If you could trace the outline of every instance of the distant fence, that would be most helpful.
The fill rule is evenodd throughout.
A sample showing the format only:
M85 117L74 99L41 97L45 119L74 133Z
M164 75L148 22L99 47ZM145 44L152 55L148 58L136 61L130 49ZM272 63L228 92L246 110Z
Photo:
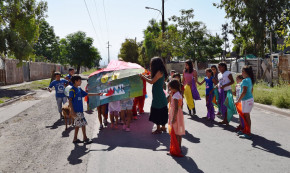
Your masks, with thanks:
M59 64L50 63L38 62L23 62L21 66L17 66L19 62L18 60L12 59L1 59L0 57L0 85L7 85L14 84L31 81L44 79L49 78L51 78L52 72L57 71L61 72L63 74L67 74L68 72L68 66L64 66ZM86 68L81 68L80 73L89 69Z

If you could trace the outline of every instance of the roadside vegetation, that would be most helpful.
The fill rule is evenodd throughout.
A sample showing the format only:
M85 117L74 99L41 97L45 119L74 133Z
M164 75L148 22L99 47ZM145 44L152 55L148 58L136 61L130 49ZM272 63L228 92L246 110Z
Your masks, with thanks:
M45 80L33 81L32 83L17 87L12 88L12 89L17 90L36 90L43 89L48 87L50 83L50 79L43 79Z
M82 75L89 75L94 72L98 70L99 69L94 68L92 69L91 69L88 71L82 73Z

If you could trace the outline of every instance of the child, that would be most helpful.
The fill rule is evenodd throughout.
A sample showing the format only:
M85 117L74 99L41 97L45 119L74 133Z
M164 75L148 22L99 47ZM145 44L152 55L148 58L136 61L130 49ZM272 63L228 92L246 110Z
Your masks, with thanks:
M251 66L244 66L242 70L242 75L244 79L242 80L241 87L240 96L237 102L242 102L242 113L244 114L245 122L246 120L245 124L248 125L249 129L249 132L244 134L240 133L240 137L243 138L251 138L251 124L250 113L252 109L254 104L253 91L253 84L255 83L253 71Z
M219 101L220 109L221 113L224 117L223 121L219 122L219 124L224 124L229 125L229 121L232 117L233 115L228 114L227 108L224 104L226 100L228 91L230 94L231 92L231 85L234 84L234 80L230 71L227 71L227 67L226 63L222 62L218 64L218 68L220 72L218 75L218 82L219 82L217 86L219 89ZM232 99L231 97L230 99Z
M110 115L111 127L112 128L118 129L118 116L120 111L121 113L120 101L116 101L114 102L110 102L109 105L109 111ZM115 123L115 127L114 125Z
M183 98L181 94L180 85L179 81L175 79L174 79L169 82L169 87L171 91L171 100L169 112L169 124L174 131L176 136L177 142L178 140L179 150L181 147L182 135L185 135L185 133L184 119L183 115L182 104ZM173 135L172 137L171 135L171 141L172 139Z
M204 71L206 72L206 76L202 82L201 83L197 81L198 84L201 85L205 82L206 82L206 104L208 112L207 115L207 119L213 121L214 121L215 117L213 104L212 102L214 94L213 93L214 88L212 87L218 83L216 79L214 78L212 70L209 68L208 68Z
M216 115L221 115L220 110L220 105L218 103L219 96L218 89L217 87L214 87L214 92L213 90L214 96L213 103L214 103L216 107L217 105L218 110ZM219 72L217 67L216 65L212 65L211 67L211 71L212 69L214 79L218 82L218 76Z
M242 82L243 78L243 76L241 75L237 75L236 79L236 83L237 83L235 87L235 92L234 90L233 95L237 96L236 97L236 101L238 101L240 96L240 89L241 91L240 83ZM239 132L242 128L242 120L240 116L240 123L238 127L237 125L236 132Z
M64 93L65 87L67 86L68 82L68 81L64 79L59 79L61 78L61 74L60 72L56 72L54 73L55 77L55 80L50 83L48 90L50 92L52 91L52 87L56 88L55 89L55 93L58 109L60 115L60 119L63 119L62 110L62 105L66 103L67 102L67 98Z
M85 96L85 100L84 98L85 102L87 102L87 113L92 113L92 111L89 107L89 97L87 96ZM87 79L87 84L85 88L85 92L89 93L88 92L88 81Z
M120 101L121 109L121 118L124 123L123 128L126 132L130 132L130 122L132 118L132 114L133 100L132 98L128 98ZM125 115L127 115L126 120L125 119Z
M80 88L82 82L80 76L72 76L71 81L73 84L73 85L69 92L69 101L70 113L75 117L74 121L75 125L75 130L73 143L81 143L82 141L80 141L77 137L80 126L82 129L83 135L83 142L86 143L92 143L86 135L86 130L85 126L87 125L87 122L84 116L83 109L83 105L82 98L85 96L92 96L103 95L100 93L87 93Z
M173 79L175 79L179 81L180 83L180 84L181 92L180 90L182 97L184 92L184 87L181 80L181 75L179 73L175 73L173 76Z
M73 86L73 83L71 82L71 78L74 74L75 73L74 68L69 68L69 73L65 78L68 82L69 80L69 85Z
M143 83L143 94L142 96L136 97L134 99L132 111L133 115L133 119L136 120L137 120L137 105L139 110L139 115L143 114L144 112L144 108L145 98L147 93L146 88L146 80L144 79L142 79ZM147 71L147 70L142 74L148 76L149 73Z
M106 127L108 123L107 121L108 117L107 108L108 104L103 104L105 105L101 105L97 107L98 114L98 118L100 125L99 130L102 130L104 127L105 125ZM103 127L103 124L102 115L104 119L104 125Z

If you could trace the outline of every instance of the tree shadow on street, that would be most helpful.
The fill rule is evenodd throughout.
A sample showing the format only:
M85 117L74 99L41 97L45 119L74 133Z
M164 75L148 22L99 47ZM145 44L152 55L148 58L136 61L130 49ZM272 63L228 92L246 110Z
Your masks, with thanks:
M252 134L252 138L253 144L252 142L252 147L268 152L282 157L290 158L290 152L282 148L281 149L281 144L276 142L276 141L269 140L261 136L254 134Z
M75 143L74 148L71 152L67 159L69 162L69 164L74 165L80 164L82 163L82 159L79 159L90 152L87 147L88 146L84 144L80 145L76 144Z
M58 127L63 125L63 121L60 119L59 119L51 126L46 126L46 128L55 129L59 128Z

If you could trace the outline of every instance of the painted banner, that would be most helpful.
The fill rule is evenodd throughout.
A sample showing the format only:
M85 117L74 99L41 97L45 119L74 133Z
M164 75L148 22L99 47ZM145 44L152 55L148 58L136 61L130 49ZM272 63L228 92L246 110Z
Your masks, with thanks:
M139 75L139 74L144 72L144 68L138 64L121 61L111 61L107 68L102 69L95 72L90 75L88 81L88 93L104 93L104 96L89 96L89 106L92 110L98 106L108 103L121 100L128 98L132 98L144 95L143 94L143 82Z

